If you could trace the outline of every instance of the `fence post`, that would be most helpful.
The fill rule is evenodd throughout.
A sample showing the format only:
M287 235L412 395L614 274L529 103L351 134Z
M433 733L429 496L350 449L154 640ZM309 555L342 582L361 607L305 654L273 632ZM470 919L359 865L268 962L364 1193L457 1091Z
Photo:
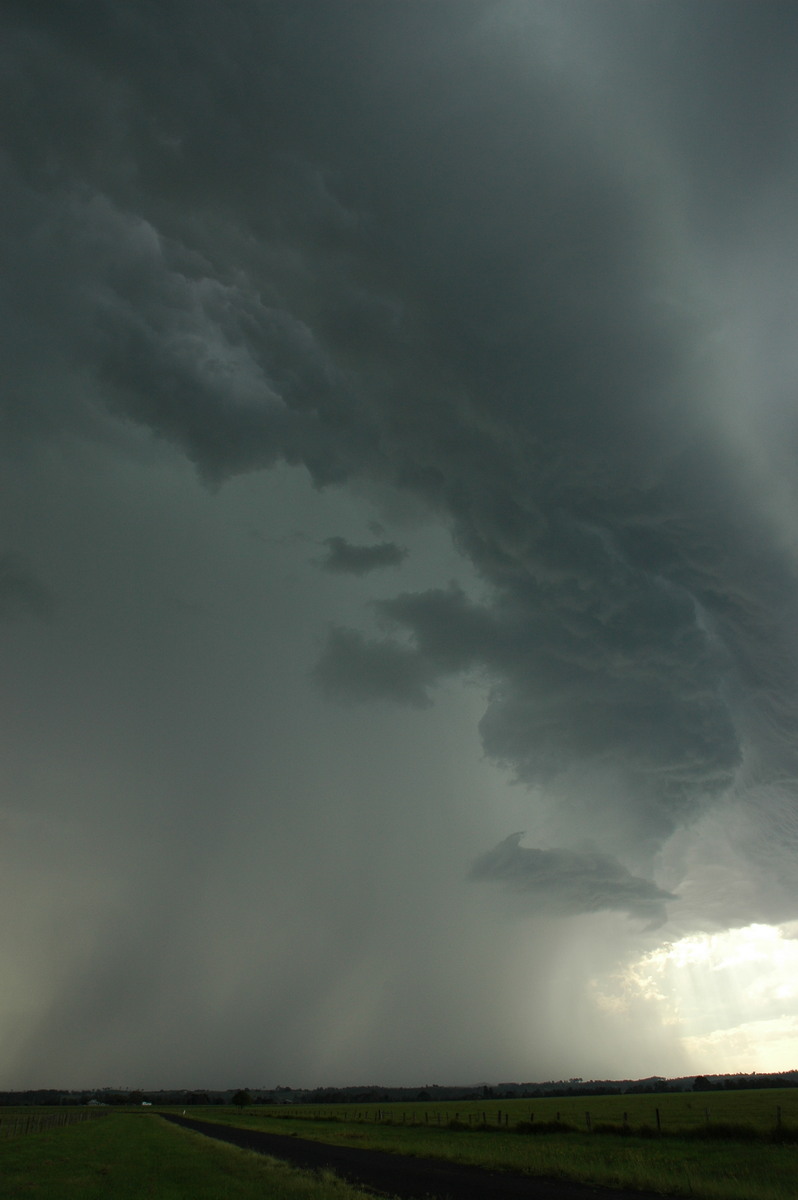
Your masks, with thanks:
M591 1123L591 1116L589 1112L586 1112L585 1115L586 1126L589 1132L592 1128Z
M657 1129L658 1132L661 1132L661 1126L660 1111L657 1107L655 1110Z

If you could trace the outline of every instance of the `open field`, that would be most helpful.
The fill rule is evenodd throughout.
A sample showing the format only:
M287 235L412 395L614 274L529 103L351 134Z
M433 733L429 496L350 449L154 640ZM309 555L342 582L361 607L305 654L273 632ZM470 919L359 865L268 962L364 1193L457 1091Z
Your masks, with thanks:
M220 1143L163 1122L151 1114L111 1112L103 1118L8 1140L0 1144L0 1200L149 1200L368 1200L365 1193L328 1175L321 1179L270 1159Z
M723 1124L746 1125L762 1133L772 1131L778 1124L798 1130L798 1089L762 1089L762 1090L695 1093L691 1092L636 1095L567 1097L525 1099L371 1104L309 1105L258 1107L246 1111L282 1118L301 1119L329 1118L352 1121L443 1126L455 1121L474 1127L480 1125L512 1127L520 1122L549 1122L557 1120L581 1130L598 1124L628 1125L631 1129L657 1128L657 1112L662 1132L696 1131L710 1125ZM212 1110L232 1116L232 1108Z
M20 1106L0 1108L0 1141L50 1129L61 1128L96 1119L105 1115L108 1110L83 1107L69 1107Z
M247 1109L239 1113L228 1108L191 1109L193 1117L275 1132L292 1133L329 1142L422 1156L619 1187L718 1200L793 1200L798 1193L798 1143L765 1140L774 1129L778 1111L785 1134L791 1121L798 1125L798 1096L790 1089L761 1092L631 1096L480 1103L415 1104ZM513 1126L534 1117L533 1125L556 1120L559 1112L561 1122L574 1125L573 1133L514 1133ZM613 1124L620 1132L625 1112L632 1133L628 1136L604 1136L586 1132L585 1115L589 1111L593 1131ZM656 1136L656 1109L666 1136ZM717 1136L737 1128L738 1137ZM451 1130L446 1123L457 1120L461 1128ZM487 1128L480 1129L484 1111ZM708 1109L711 1129L706 1130Z
M528 1099L369 1104L254 1106L240 1111L226 1106L188 1110L208 1115L208 1119L246 1123L265 1120L292 1122L292 1131L302 1122L302 1136L317 1136L306 1130L304 1123L319 1123L319 1130L345 1122L369 1126L404 1126L444 1129L454 1122L474 1131L482 1127L494 1132L500 1129L512 1130L520 1123L540 1124L557 1122L585 1131L610 1126L631 1131L699 1134L716 1131L719 1126L746 1126L752 1133L769 1134L780 1128L784 1134L798 1133L798 1089L765 1089L748 1091L707 1093L670 1093L639 1095Z
M192 1107L188 1111L193 1118L365 1148L642 1191L715 1200L793 1200L798 1194L798 1143L770 1140L778 1111L783 1132L789 1135L798 1124L798 1097L792 1090L666 1095L434 1104L269 1108ZM328 1175L324 1180L161 1122L155 1111L105 1109L89 1121L0 1140L0 1199L125 1200L361 1200L366 1194ZM57 1113L57 1109L0 1109L3 1121ZM573 1125L573 1131L530 1133L530 1129L558 1119ZM631 1133L601 1136L601 1128L622 1129L624 1112ZM711 1135L738 1129L739 1137L705 1136L708 1109ZM654 1113L659 1108L663 1136L657 1136ZM589 1111L594 1132L588 1133L584 1121Z

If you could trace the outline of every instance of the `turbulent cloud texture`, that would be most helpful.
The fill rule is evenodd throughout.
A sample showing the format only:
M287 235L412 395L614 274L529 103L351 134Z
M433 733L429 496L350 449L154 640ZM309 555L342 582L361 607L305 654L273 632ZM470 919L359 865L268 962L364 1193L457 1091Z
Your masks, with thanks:
M340 537L327 538L328 553L327 558L322 561L322 567L327 571L357 575L363 575L373 570L394 566L399 566L407 554L406 550L392 542L384 542L368 545L355 545Z
M103 980L92 1017L108 1033L99 1060L127 1069L112 1047L131 995L149 996L155 1027L190 974L197 998L173 1071L248 997L233 1057L244 1070L251 1031L291 1011L282 1069L307 1076L326 1045L330 1074L445 1071L464 1077L513 1069L526 1005L471 1052L489 991L477 989L433 1063L419 1040L468 958L508 996L519 994L517 946L496 939L488 901L472 945L457 914L487 896L465 873L522 891L545 920L570 914L574 946L589 925L619 913L686 927L794 918L798 827L798 642L794 189L798 11L787 1L402 0L355 5L329 0L11 3L2 14L5 89L2 347L8 367L0 407L8 495L0 570L0 616L52 615L51 622L19 622L7 683L14 745L6 791L14 821L70 825L48 867L49 893L80 906L78 878L108 862L123 914L152 844L163 845L167 933L144 907L124 936L146 942L128 990L113 935L93 917L80 944L48 961L37 916L6 972L17 980L4 1034L19 1050L19 1078L49 1056L48 1014L69 995L67 1045L80 1045L83 969ZM256 908L307 890L284 935L245 927L231 952L223 920L203 939L241 846L246 846ZM525 1058L527 1074L568 1073L595 1074L547 1030ZM372 902L389 884L440 915L422 951L405 934L418 915ZM399 966L421 977L417 1019L401 1016ZM525 954L549 962L556 942L535 923ZM627 921L617 920L607 958L631 953ZM84 826L98 831L90 867L77 849ZM523 823L541 851L506 837ZM348 912L351 880L360 880L362 910ZM307 563L307 539L327 549L321 563ZM327 864L330 838L338 848L340 876ZM188 965L169 976L174 944ZM659 1044L641 1033L640 1062Z
M478 881L499 882L524 895L535 912L562 916L610 910L623 912L630 916L645 918L662 925L665 918L665 901L678 899L646 880L636 877L608 855L560 850L545 850L521 847L522 833L512 835L477 860L472 866L471 877Z

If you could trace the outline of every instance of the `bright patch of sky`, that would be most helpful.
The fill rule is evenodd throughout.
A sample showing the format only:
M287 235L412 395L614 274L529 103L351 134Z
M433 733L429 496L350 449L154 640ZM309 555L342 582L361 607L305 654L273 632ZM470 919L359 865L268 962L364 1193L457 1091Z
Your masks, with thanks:
M702 1074L792 1070L798 1063L798 930L792 923L779 926L756 924L742 928L688 936L650 951L612 978L595 983L597 999L610 1010L625 1011L633 998L647 1002L680 1038L693 1070Z

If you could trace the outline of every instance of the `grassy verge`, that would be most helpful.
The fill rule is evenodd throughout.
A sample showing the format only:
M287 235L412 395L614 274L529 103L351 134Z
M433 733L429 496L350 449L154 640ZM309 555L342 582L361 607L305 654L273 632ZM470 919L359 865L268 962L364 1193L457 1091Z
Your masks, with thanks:
M436 1157L498 1170L514 1170L596 1184L714 1200L794 1200L798 1193L798 1146L764 1141L670 1136L643 1138L636 1136L604 1136L582 1132L529 1134L499 1131L451 1130L445 1127L359 1121L316 1121L306 1117L300 1120L255 1112L233 1113L228 1109L193 1110L192 1116L275 1132L292 1133L338 1144L353 1145L405 1154Z
M109 1114L105 1119L22 1137L3 1143L0 1152L0 1200L140 1200L266 1200L367 1200L367 1194L346 1184L330 1173L320 1176L302 1172L263 1156L247 1152L167 1124L153 1115Z

